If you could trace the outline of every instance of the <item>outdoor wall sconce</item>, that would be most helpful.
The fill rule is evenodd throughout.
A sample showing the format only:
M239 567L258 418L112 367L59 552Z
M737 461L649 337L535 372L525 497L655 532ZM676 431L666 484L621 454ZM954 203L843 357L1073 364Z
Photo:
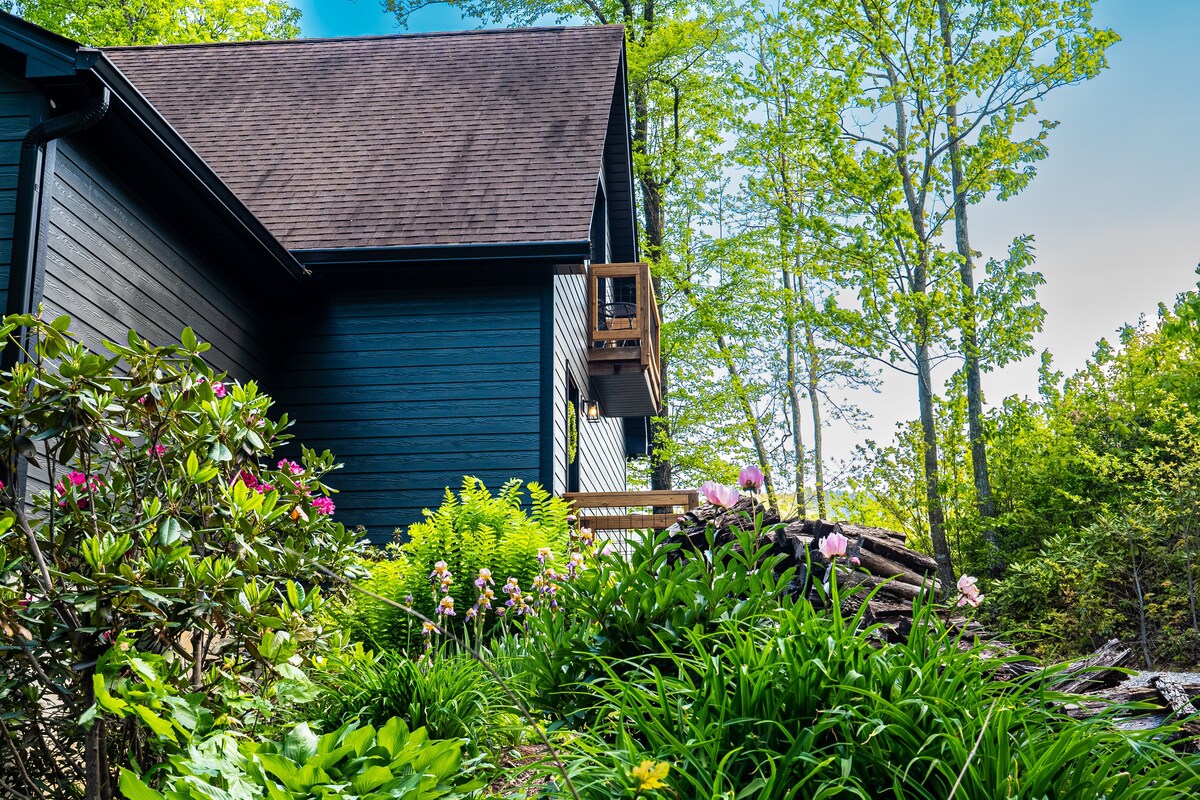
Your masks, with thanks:
M584 400L583 407L584 414L588 422L596 424L600 423L600 409L598 401L594 400Z

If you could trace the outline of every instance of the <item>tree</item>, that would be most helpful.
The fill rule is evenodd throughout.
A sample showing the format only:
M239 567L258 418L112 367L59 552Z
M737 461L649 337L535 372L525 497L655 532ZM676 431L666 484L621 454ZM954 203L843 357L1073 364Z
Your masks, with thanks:
M713 77L722 70L724 54L735 33L726 23L731 19L724 4L711 0L688 2L684 0L438 0L464 14L490 23L531 25L544 16L600 24L624 24L626 32L634 168L641 198L641 242L645 257L656 267L654 280L662 317L672 298L665 291L660 272L671 256L668 207L674 190L697 164L708 165L718 156L721 120L729 110L720 101L727 92L725 83ZM665 454L671 452L669 347L663 346L660 368L665 411L651 424L655 451L652 456L651 483L654 489L672 488L672 466ZM432 3L428 0L383 0L383 7L404 25L412 13Z
M804 443L802 400L806 400L808 420L812 431L813 494L819 518L828 518L824 439L827 410L835 417L853 422L858 410L830 394L843 387L874 387L872 370L846 353L827 329L830 318L823 307L848 286L834 251L816 246L814 240L832 211L826 165L828 129L812 109L820 104L826 89L813 36L798 36L794 17L755 6L747 13L746 68L738 81L739 92L751 112L737 115L735 161L746 173L744 224L769 239L763 256L777 271L777 280L759 290L771 298L771 313L780 324L782 368L777 380L784 393L786 410L782 422L792 441L792 468L797 509L803 517L808 512L807 477L809 462Z
M15 0L9 4L11 12L31 22L91 46L154 45L159 44L294 38L300 35L299 23L301 12L284 0L81 0Z
M937 28L941 44L940 70L921 63L920 73L939 77L941 95L945 129L944 151L950 162L952 203L962 296L961 340L972 464L980 517L986 520L984 533L992 552L991 573L998 576L1002 563L994 521L996 513L990 484L984 428L981 373L986 367L981 354L978 329L981 321L974 286L974 253L970 245L968 205L994 192L1006 198L1021 190L1034 175L1034 164L1047 155L1045 140L1052 123L1043 120L1031 137L1018 134L1019 127L1037 113L1036 102L1057 88L1091 79L1106 66L1104 52L1117 38L1112 31L1091 26L1092 3L1051 0L1012 0L984 3L937 0Z

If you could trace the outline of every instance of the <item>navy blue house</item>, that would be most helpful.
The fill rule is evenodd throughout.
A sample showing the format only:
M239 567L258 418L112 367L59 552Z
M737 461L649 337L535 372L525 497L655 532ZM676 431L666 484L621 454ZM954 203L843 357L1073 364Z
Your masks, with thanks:
M211 362L240 380L256 379L298 423L295 433L308 446L332 449L346 465L335 481L339 519L385 541L470 473L494 487L511 477L540 482L556 491L624 491L626 457L647 453L648 418L660 408L656 309L647 270L638 260L622 31L619 27L553 28L283 42L91 49L0 13L0 288L8 311L71 315L77 333L93 348L132 329L154 342L173 342L186 325L211 344Z

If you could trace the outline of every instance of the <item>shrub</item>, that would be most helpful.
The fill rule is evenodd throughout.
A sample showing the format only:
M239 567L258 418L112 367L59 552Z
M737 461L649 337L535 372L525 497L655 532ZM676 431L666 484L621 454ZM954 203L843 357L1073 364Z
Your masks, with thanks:
M91 797L112 796L116 766L134 759L146 765L213 724L262 724L272 721L276 706L304 702L314 693L300 667L336 642L337 634L322 623L326 592L314 584L321 566L343 573L356 565L357 537L335 521L323 477L335 467L332 455L304 449L299 463L274 458L274 450L287 440L288 419L270 417L271 400L253 384L225 383L201 358L207 347L185 328L181 345L154 348L131 332L127 345L107 344L110 356L93 354L71 338L65 316L48 323L31 316L9 316L0 328L26 356L0 378L0 448L10 477L26 467L48 487L28 503L11 480L0 494L0 723L5 742L1 773L24 776L25 792L36 797L83 785Z
M293 727L281 741L239 742L226 733L190 747L187 754L172 758L159 777L166 787L162 793L152 790L136 773L122 769L120 789L129 800L268 800L323 800L334 797L345 800L453 800L479 788L479 784L465 779L461 773L461 746L458 742L429 740L423 728L411 732L401 719L392 718L379 728L349 724L318 738L305 723Z
M393 563L369 565L373 575L363 588L397 602L406 603L430 619L437 616L437 606L443 596L452 598L460 620L466 616L460 612L475 605L480 590L473 584L481 569L488 569L500 583L511 576L527 589L544 566L538 559L539 550L548 549L561 559L568 543L568 504L534 483L528 484L529 508L525 508L521 480L509 480L495 497L477 478L466 477L458 495L447 490L442 506L408 529L409 540L392 548ZM345 617L355 636L380 648L409 650L420 630L403 611L373 599L358 597ZM446 594L439 590L430 579L437 563L442 561L451 577Z

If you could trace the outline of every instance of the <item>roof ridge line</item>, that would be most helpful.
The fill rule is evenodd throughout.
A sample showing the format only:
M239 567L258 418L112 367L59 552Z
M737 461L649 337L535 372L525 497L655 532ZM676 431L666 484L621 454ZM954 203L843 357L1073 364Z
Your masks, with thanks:
M125 51L155 51L193 49L210 49L221 48L332 43L336 44L368 41L431 38L458 36L491 35L510 33L529 33L600 29L604 30L623 29L624 25L611 23L600 25L571 25L483 28L457 30L351 36L323 37L206 42L113 46L98 48L104 52Z

